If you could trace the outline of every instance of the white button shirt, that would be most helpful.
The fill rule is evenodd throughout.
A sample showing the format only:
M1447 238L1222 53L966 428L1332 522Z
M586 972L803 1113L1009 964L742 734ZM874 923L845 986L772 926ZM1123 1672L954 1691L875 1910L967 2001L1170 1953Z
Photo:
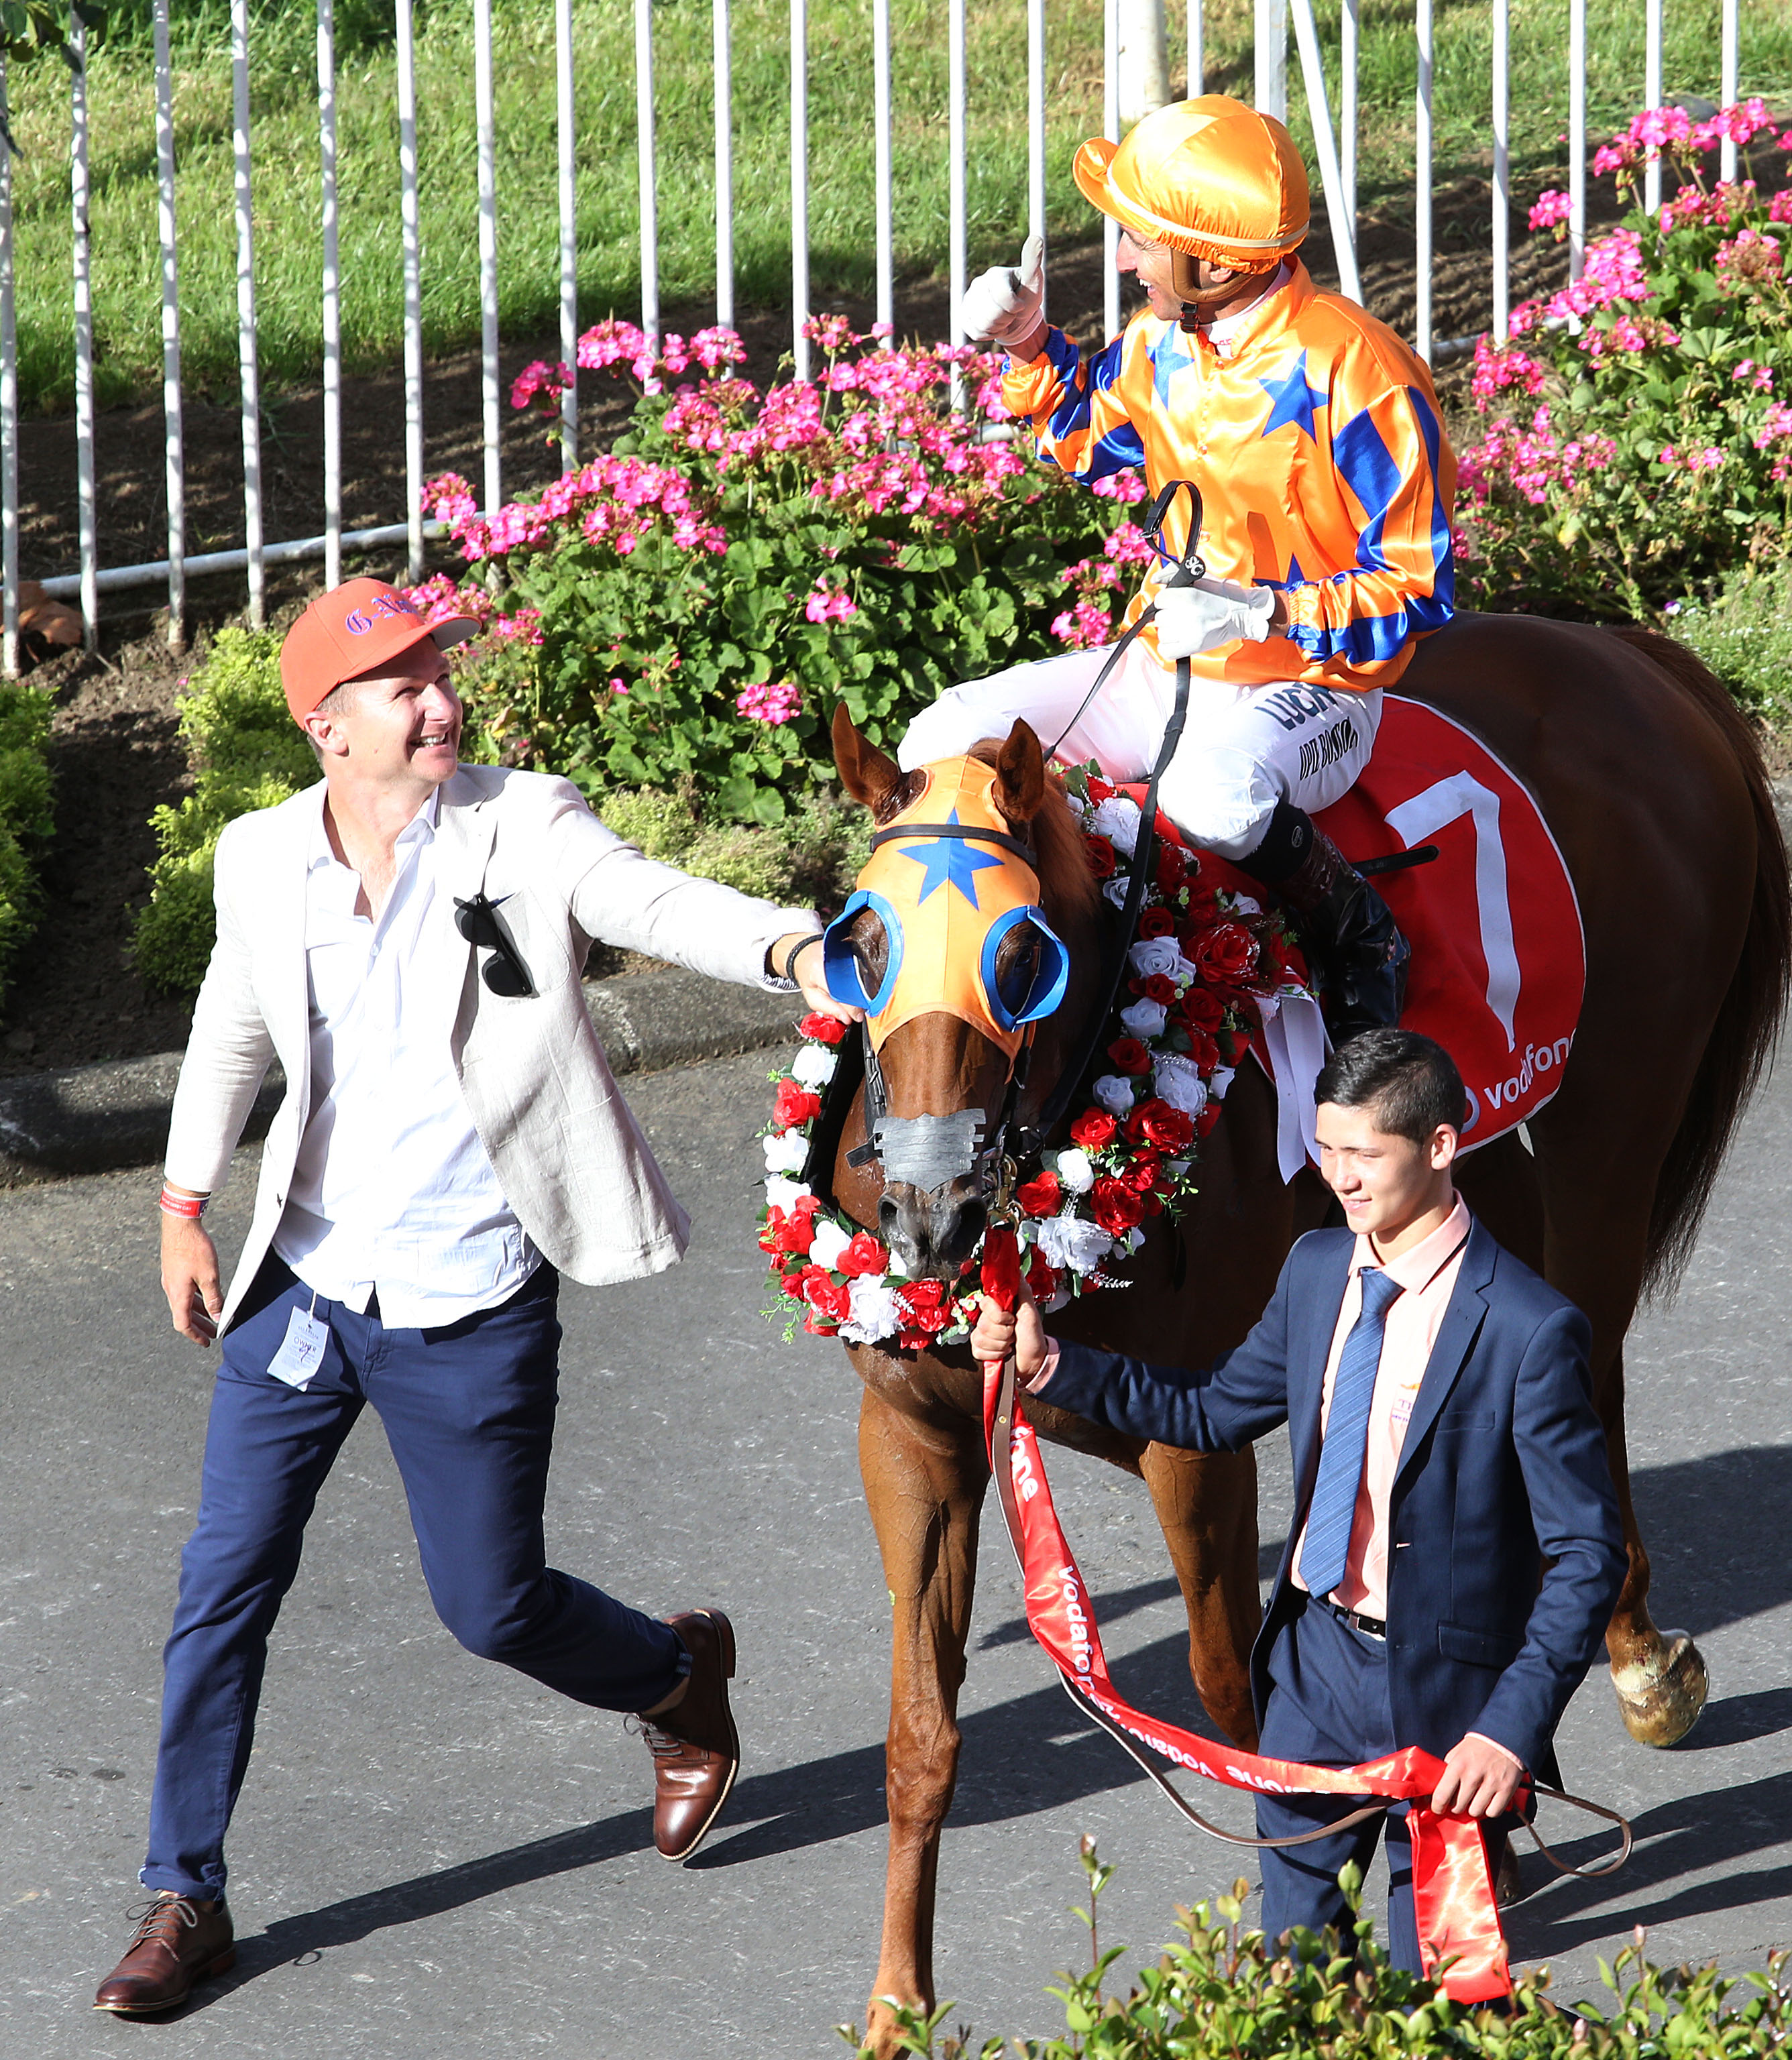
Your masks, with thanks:
M364 1312L377 1290L381 1320L388 1327L440 1327L505 1301L541 1261L506 1200L467 1108L449 1045L452 1017L441 998L458 992L467 952L437 889L434 847L438 797L434 793L397 840L393 884L377 920L356 913L360 876L334 856L321 815L310 855L305 888L305 941L309 1007L311 1108L273 1249L303 1283L323 1298Z

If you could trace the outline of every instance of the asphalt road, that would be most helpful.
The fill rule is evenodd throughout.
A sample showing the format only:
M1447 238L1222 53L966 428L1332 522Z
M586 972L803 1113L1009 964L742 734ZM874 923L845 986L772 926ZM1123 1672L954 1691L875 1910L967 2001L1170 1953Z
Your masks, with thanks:
M170 1331L154 1288L153 1177L110 1175L0 1197L4 1415L0 1417L0 2055L27 2060L122 2053L403 2060L532 2053L738 2060L842 2051L828 2027L861 2014L876 1957L881 1889L888 1608L856 1473L856 1384L837 1346L783 1342L760 1318L762 1272L749 1230L765 1064L752 1057L633 1080L629 1090L697 1225L689 1260L668 1276L609 1291L566 1288L562 1418L548 1522L552 1555L648 1609L722 1602L740 1630L745 1771L723 1827L692 1867L669 1868L650 1848L649 1755L615 1717L581 1711L457 1648L428 1607L394 1469L371 1415L350 1438L318 1507L303 1568L277 1630L257 1745L230 1846L239 1966L173 2020L126 2024L87 2008L126 1934L152 1773L162 1642L195 1499L210 1366ZM1792 1066L1754 1106L1678 1304L1642 1322L1632 1351L1632 1443L1664 1621L1693 1627L1711 1664L1713 1703L1684 1748L1659 1755L1630 1743L1598 1677L1575 1699L1560 1742L1569 1783L1634 1817L1638 1852L1615 1882L1543 1886L1511 1915L1516 1955L1555 1966L1558 1995L1594 1987L1594 1962L1644 1922L1658 1957L1751 1966L1792 1934L1792 1289L1787 1276ZM938 1932L940 1988L983 2032L1060 2029L1045 1982L1088 1946L1072 1918L1078 1836L1092 1831L1120 1870L1104 1904L1105 1935L1153 1957L1175 1904L1230 1882L1231 1854L1180 1827L1115 1747L1081 1723L1024 1635L1007 1545L986 1526L958 1800L944 1842ZM1055 1454L1052 1475L1126 1682L1145 1707L1187 1713L1178 1601L1143 1490L1092 1463ZM1267 1447L1266 1551L1287 1520L1284 1456ZM247 1153L218 1212L226 1240L241 1236L253 1168ZM1599 1845L1562 1818L1548 1826L1582 1858ZM1221 1795L1215 1814L1244 1828L1245 1799Z

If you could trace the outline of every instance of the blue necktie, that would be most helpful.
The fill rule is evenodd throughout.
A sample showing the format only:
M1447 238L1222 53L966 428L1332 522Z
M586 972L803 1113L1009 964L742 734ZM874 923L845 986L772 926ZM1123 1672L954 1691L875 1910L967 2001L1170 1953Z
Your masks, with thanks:
M1340 1356L1300 1559L1299 1572L1311 1594L1324 1598L1337 1587L1344 1575L1366 1450L1370 1411L1383 1347L1386 1312L1403 1290L1385 1272L1366 1266L1359 1270L1363 1305Z

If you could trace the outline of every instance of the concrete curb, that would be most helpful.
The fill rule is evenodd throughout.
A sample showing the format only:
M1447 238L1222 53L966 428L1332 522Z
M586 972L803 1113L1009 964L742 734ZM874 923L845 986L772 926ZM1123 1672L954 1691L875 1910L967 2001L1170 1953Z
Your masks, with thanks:
M163 1152L182 1055L172 1053L0 1080L0 1187L14 1187L159 1161ZM674 969L585 984L586 1004L615 1074L653 1071L794 1042L800 997L718 982L698 973ZM264 1083L245 1136L263 1136L285 1092L284 1076L276 1064Z

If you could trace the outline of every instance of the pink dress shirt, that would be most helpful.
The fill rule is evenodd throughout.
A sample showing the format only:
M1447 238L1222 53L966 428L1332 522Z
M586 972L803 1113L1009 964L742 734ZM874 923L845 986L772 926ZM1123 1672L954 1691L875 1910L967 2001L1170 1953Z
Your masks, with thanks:
M1437 1230L1383 1268L1403 1291L1389 1307L1384 1321L1383 1343L1371 1406L1365 1455L1343 1577L1331 1595L1337 1604L1377 1620L1387 1617L1388 1504L1415 1400L1457 1279L1471 1224L1470 1212L1459 1196L1451 1215ZM1322 1395L1321 1431L1327 1427L1336 1375L1345 1343L1361 1311L1360 1268L1379 1265L1368 1236L1358 1236L1327 1360ZM1291 1579L1304 1587L1299 1568L1306 1535L1303 1521L1291 1564Z

